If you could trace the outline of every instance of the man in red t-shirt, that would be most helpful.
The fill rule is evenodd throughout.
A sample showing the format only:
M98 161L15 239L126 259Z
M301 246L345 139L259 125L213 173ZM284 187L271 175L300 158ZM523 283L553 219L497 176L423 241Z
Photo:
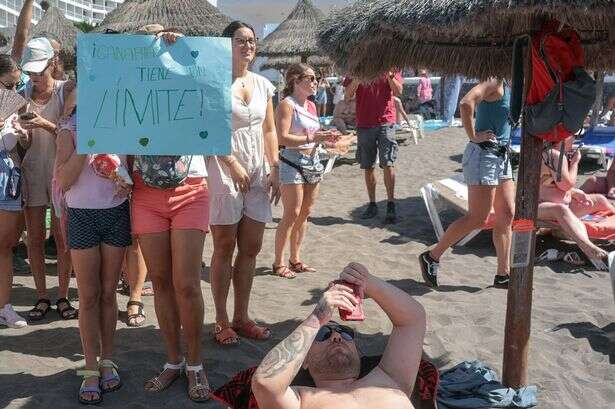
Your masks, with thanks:
M390 71L372 82L361 82L348 78L344 81L345 91L345 99L348 101L356 95L356 115L358 144L356 156L361 168L365 171L365 181L370 203L361 218L368 219L375 217L378 213L375 196L376 183L375 166L378 157L380 166L384 172L384 181L387 193L387 209L385 223L396 223L396 217L394 194L395 177L394 166L397 157L398 145L395 138L396 108L394 98L401 96L403 89L403 78L398 71Z

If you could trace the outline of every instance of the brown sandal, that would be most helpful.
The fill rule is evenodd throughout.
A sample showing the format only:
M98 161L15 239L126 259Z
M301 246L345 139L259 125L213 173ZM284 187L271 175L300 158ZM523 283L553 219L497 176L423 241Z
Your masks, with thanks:
M239 343L239 338L237 334L231 326L229 322L225 322L221 321L216 323L214 329L214 337L217 343L224 346L235 345Z
M270 338L271 334L271 330L266 327L257 325L254 321L250 320L241 323L237 323L233 322L233 329L240 335L244 337L259 340L266 340Z
M274 274L280 277L290 279L294 279L296 276L295 272L287 267L286 265L282 265L276 266L277 265L272 265L272 270Z
M309 266L301 261L298 261L294 263L289 260L290 269L296 273L307 273L316 272L317 270Z

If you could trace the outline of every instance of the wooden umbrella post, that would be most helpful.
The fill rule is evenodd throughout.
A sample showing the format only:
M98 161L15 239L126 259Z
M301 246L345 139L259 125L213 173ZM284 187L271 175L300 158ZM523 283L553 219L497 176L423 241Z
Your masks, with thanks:
M528 379L527 375L529 343L531 324L531 318L535 240L536 234L533 230L530 234L529 257L529 264L521 268L515 268L511 270L507 301L503 362L503 384L509 387L518 388L527 384ZM529 134L526 130L525 119L522 120L522 138L516 197L516 207L515 220L531 220L536 223L539 195L539 185L543 144L541 140ZM523 100L525 101L532 79L531 60L531 41L527 48L527 55L525 59L524 74L525 79ZM513 259L516 257L512 248Z

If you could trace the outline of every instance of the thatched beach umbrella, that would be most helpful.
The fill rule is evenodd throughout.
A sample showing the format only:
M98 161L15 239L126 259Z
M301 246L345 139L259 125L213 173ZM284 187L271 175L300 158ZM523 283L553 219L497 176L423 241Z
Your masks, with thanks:
M324 16L323 12L314 6L311 0L299 0L296 6L285 20L259 44L257 51L259 56L273 56L288 57L299 56L302 62L306 62L308 57L316 55L322 55L322 52L318 45L318 30L320 22L323 20Z
M280 70L284 70L289 66L296 63L300 63L302 59L298 56L293 57L271 57L267 58L267 60L260 68L261 71L269 69ZM316 56L312 56L307 58L307 64L311 66L316 69L321 68L331 67L334 63L328 57Z
M39 22L33 28L31 34L31 38L44 37L58 41L60 44L60 58L64 63L66 70L72 69L77 34L79 31L57 8L51 5L46 1L42 1L41 6L45 12Z
M612 66L615 50L615 1L611 0L383 0L379 1L363 0L337 12L323 22L320 35L320 45L338 65L360 76L371 77L391 67L424 66L439 72L482 78L492 75L510 75L512 48L513 40L521 34L535 32L534 17L539 16L551 17L571 26L579 32L585 45L587 67L601 69Z
M373 77L394 67L423 66L446 73L459 73L482 78L495 75L508 77L511 71L512 50L515 39L539 31L544 21L554 18L576 30L582 38L588 67L606 69L615 67L615 0L377 0L360 2L335 14L323 24L320 36L321 45L337 64L357 76L365 78ZM517 387L527 384L527 369L531 314L535 233L531 232L525 253L529 252L529 265L512 269L508 295L504 348L503 381L507 386ZM517 191L515 220L536 220L543 141L530 135L523 124L523 132ZM513 247L513 258L523 254ZM526 66L525 78L529 80L530 68ZM530 80L524 84L527 91Z
M120 32L132 33L144 26L150 24L159 24L177 29L186 35L195 36L219 36L230 21L228 17L223 14L206 0L127 0L107 15L101 24L94 31L102 32L108 29Z

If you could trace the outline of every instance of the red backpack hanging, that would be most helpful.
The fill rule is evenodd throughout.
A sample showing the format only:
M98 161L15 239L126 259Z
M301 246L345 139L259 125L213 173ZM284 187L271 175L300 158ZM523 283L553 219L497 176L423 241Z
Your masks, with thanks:
M561 29L561 25L558 21L552 20L545 24L540 32L533 35L531 39L532 65L532 80L526 100L526 106L524 112L526 116L526 126L529 133L547 142L559 142L577 133L582 127L587 114L595 100L595 82L584 69L584 53L579 36L573 29L567 28Z

